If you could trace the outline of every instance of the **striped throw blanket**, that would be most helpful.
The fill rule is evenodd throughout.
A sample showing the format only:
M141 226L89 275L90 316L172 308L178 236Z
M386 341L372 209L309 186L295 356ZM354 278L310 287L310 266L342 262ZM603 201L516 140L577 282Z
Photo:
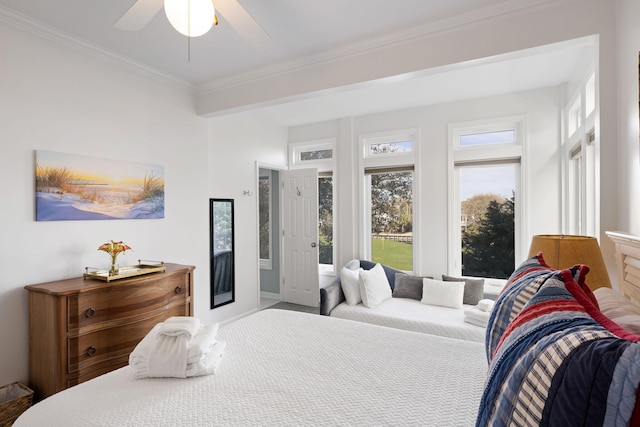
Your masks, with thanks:
M486 339L486 347L489 369L476 423L480 426L640 426L640 406L638 397L640 377L640 337L629 333L607 318L599 310L596 300L585 282L585 277L589 270L587 266L577 265L570 269L556 271L546 265L541 253L523 263L512 275L505 289L498 298L488 324Z

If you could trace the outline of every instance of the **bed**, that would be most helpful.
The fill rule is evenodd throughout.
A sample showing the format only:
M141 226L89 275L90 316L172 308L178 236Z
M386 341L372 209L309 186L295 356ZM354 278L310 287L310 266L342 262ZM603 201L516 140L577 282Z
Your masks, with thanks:
M381 264L388 285L391 289L386 298L373 306L361 303L349 303L345 294L342 278L345 271L354 272L359 269L371 271L377 264L367 260L354 259L346 263L341 271L332 282L320 289L320 314L338 318L351 320L383 326L435 335L484 343L487 327L465 321L466 311L474 308L481 298L495 299L504 285L486 285L485 280L469 278L470 282L468 292L466 284L464 294L460 296L460 307L455 308L423 302L423 277L412 276L388 266ZM447 281L462 281L468 279L457 279L448 276Z
M486 375L487 363L482 344L310 314L278 310L265 310L221 327L217 337L226 342L226 351L216 374L185 379L159 378L136 380L132 378L132 368L127 366L56 394L34 405L16 421L15 426L166 426L349 425L432 425L467 426L474 425Z
M484 343L487 329L464 321L465 314L463 309L459 309L423 304L416 300L404 298L392 298L384 301L374 308L368 308L361 304L351 306L344 303L338 304L331 312L330 316L378 325L447 337ZM465 305L464 308L472 308L472 305Z

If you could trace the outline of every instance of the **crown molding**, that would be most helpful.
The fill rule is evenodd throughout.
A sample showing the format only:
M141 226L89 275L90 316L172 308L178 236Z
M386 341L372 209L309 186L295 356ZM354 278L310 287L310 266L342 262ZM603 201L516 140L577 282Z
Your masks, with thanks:
M382 48L406 43L454 28L535 7L548 3L558 3L566 0L508 0L503 2L487 6L486 7L403 30L398 32L356 43L300 59L284 62L254 69L250 72L242 73L226 78L217 79L197 86L197 95L204 95L242 85L309 68L321 64L326 64L338 61L343 58L361 55Z
M73 49L134 72L142 76L156 81L162 84L170 86L192 94L196 94L196 86L188 81L173 76L117 53L69 34L22 14L0 5L0 21L14 27L65 47Z

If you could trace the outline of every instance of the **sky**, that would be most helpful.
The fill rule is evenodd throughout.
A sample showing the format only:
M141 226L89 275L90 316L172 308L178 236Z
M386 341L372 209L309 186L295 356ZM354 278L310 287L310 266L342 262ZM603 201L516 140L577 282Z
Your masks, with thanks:
M38 166L46 168L62 168L66 167L76 178L95 181L100 181L114 183L141 184L146 176L151 174L156 177L164 178L164 167L162 166L145 164L127 161L119 161L94 157L54 152L48 151L36 150L36 162Z
M464 201L476 194L495 193L507 198L511 197L515 188L515 177L516 165L512 164L488 166L474 166L460 167L460 179L461 187L460 200Z

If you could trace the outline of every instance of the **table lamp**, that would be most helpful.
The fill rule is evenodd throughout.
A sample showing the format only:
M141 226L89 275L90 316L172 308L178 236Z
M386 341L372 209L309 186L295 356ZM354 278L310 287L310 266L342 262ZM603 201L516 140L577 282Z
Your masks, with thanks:
M591 289L594 290L600 287L612 287L602 254L596 238L588 236L568 235L537 235L532 238L529 254L529 258L535 256L538 252L542 252L544 260L549 266L555 269L562 269L569 268L577 264L583 264L588 266L590 270L586 277L586 282Z

